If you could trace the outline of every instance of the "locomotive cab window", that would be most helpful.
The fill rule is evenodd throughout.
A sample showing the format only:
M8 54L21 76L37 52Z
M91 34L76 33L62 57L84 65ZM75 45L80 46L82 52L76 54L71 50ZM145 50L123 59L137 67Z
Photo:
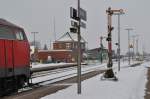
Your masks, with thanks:
M25 40L25 37L23 32L22 31L18 31L14 34L16 34L16 39L19 40Z
M15 39L15 36L11 29L7 27L1 26L0 27L0 39Z

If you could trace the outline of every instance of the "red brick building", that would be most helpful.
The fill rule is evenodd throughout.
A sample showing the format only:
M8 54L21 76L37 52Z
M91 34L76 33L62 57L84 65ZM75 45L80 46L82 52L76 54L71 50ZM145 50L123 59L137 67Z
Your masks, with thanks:
M74 33L70 33L68 32L66 33L53 43L53 50L42 51L42 50L38 52L38 59L44 61L48 60L48 57L51 57L51 60L58 62L58 61L61 62L76 62L77 58L77 51L78 47L77 34ZM81 36L81 45L82 52L83 54L83 50L84 52L86 47L86 42Z
M51 61L54 62L65 62L69 63L70 62L74 62L72 55L72 50L39 50L38 53L38 59L43 62Z
M77 55L78 43L77 34L75 33L70 33L68 32L63 35L57 40L53 43L53 49L55 50L59 50L63 49L68 50L72 50L72 55L71 53L72 59L72 60L76 61L77 59ZM81 51L82 49L81 54L85 51L86 47L86 42L81 36Z

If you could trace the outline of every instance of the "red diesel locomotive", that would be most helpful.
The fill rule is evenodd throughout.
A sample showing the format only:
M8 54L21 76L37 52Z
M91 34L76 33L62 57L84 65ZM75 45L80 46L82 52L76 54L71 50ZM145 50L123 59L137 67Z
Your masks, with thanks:
M7 21L3 19L0 19L0 95L1 95L12 92L13 91L17 91L17 90L25 85L25 83L29 84L30 72L30 48L29 43L26 36L24 31L23 28L22 28Z

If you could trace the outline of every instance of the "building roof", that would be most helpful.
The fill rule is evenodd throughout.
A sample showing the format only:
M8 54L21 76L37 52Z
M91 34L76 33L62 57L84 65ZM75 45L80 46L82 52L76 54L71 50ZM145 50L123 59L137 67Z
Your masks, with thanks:
M0 18L0 25L3 25L13 27L22 29L22 28L8 21L4 19Z
M67 42L65 41L69 42L67 41L73 41L77 42L78 41L77 36L77 34L75 33L70 33L68 32L63 35L57 40L55 41L62 41ZM81 42L86 42L83 38L82 36L81 38Z
M72 52L72 50L38 50L38 52Z

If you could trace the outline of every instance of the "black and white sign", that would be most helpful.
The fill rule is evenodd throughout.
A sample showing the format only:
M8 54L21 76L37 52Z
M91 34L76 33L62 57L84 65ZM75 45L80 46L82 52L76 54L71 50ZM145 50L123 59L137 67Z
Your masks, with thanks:
M76 27L78 27L78 23L74 21L71 20L71 26Z
M77 33L77 28L73 27L71 27L70 30L70 32L75 33Z
M85 21L87 21L87 14L85 10L81 8L80 9L80 18Z
M77 20L77 10L75 8L71 7L70 8L70 17L75 20Z

